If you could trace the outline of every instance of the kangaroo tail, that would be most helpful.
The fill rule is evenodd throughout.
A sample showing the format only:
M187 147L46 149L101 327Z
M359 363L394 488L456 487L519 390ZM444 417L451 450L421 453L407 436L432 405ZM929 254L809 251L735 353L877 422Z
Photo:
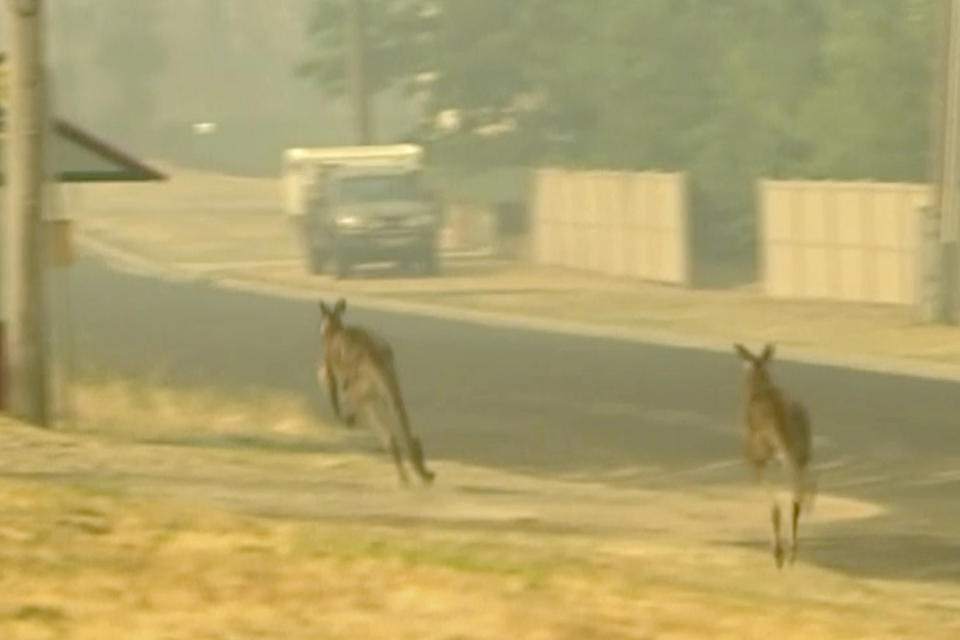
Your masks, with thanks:
M813 510L819 487L819 474L808 472L805 478L804 497L803 505L808 512Z
M426 467L421 443L419 439L413 435L408 416L394 368L388 363L383 369L377 371L377 381L382 393L389 401L393 409L400 427L399 444L405 452L409 461L413 464L419 474L425 481L430 482L434 479L435 473Z
M794 481L794 498L804 511L809 512L813 510L818 491L819 475L805 468L795 470Z

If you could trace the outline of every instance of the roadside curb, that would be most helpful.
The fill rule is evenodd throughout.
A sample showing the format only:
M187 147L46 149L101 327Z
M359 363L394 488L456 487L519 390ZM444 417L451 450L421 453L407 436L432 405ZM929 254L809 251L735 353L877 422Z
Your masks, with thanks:
M115 268L121 271L138 275L148 276L170 281L197 281L206 279L202 276L183 269L160 263L94 238L81 232L77 234L77 244L81 252L100 258Z
M350 294L350 304L362 308L400 314L415 315L487 326L633 342L667 347L716 352L732 352L730 341L684 333L601 325L571 321L551 320L532 316L486 311L457 309L423 303L403 302L379 297ZM310 300L340 296L342 292L256 282L237 278L222 278L181 269L152 260L80 233L78 243L82 250L128 273L177 282L203 282L222 289L290 299ZM820 349L777 345L777 359L782 361L936 380L960 382L960 367L912 359L882 358L871 356L837 356Z

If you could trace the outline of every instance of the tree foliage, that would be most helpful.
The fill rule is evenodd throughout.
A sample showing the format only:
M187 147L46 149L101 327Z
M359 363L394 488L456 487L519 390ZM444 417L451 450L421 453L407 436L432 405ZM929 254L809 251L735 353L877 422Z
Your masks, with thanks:
M403 86L422 91L425 135L442 161L488 165L555 164L584 167L681 169L691 171L697 205L728 221L750 219L753 180L759 176L917 180L926 177L938 3L932 0L603 0L367 0L376 87ZM330 90L343 87L340 39L343 0L317 0L310 74ZM440 135L431 126L437 114L450 109L459 112L460 128ZM414 82L427 72L434 80L427 85Z
M365 37L366 70L369 84L373 91L381 91L391 86L407 84L413 80L417 70L425 65L420 55L428 48L428 41L434 31L430 3L422 0L363 0L365 20ZM296 72L315 81L331 95L344 95L348 90L345 73L348 45L347 0L314 0L315 4L308 28L311 39L311 50L298 65Z

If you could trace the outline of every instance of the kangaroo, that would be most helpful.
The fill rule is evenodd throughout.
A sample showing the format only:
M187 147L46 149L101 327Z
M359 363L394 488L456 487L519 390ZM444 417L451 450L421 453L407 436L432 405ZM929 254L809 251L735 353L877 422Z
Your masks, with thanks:
M331 309L320 300L322 338L324 349L323 360L318 369L318 380L325 381L335 414L350 426L354 425L357 412L367 424L375 430L383 445L392 455L400 480L405 485L410 483L403 461L404 456L424 485L431 484L436 475L426 467L420 441L412 433L396 373L392 348L384 339L361 327L344 325L342 319L347 302L340 297ZM339 387L351 405L352 413L344 414L340 406ZM390 408L393 415L384 420L380 410L384 403Z
M773 554L778 568L783 568L784 552L780 532L780 507L765 475L767 463L777 459L788 468L791 474L793 491L792 508L790 563L795 562L797 551L797 530L801 507L811 501L815 490L815 483L808 479L807 469L812 453L809 415L805 407L774 384L767 369L774 352L774 345L768 343L757 357L740 344L734 344L735 350L743 361L745 369L743 420L745 456L758 481L765 485L770 493L773 534Z

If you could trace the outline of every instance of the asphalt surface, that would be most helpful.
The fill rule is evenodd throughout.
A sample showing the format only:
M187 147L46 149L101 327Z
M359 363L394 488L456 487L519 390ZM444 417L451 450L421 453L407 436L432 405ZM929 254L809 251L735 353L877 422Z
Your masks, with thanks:
M392 342L414 429L422 436L427 456L535 473L566 474L650 486L707 486L749 479L740 463L736 426L741 378L736 355L595 338L545 333L349 308L347 320L372 327ZM815 463L822 467L820 489L882 502L891 508L882 521L821 531L810 552L824 564L873 575L913 577L960 580L960 384L786 362L777 362L773 370L777 381L809 404L815 435ZM327 410L315 384L313 369L320 344L316 303L221 290L202 283L173 283L119 272L86 258L71 273L72 322L75 332L74 354L79 370L131 374L166 382L236 389L261 388L298 392L315 399L319 410Z

